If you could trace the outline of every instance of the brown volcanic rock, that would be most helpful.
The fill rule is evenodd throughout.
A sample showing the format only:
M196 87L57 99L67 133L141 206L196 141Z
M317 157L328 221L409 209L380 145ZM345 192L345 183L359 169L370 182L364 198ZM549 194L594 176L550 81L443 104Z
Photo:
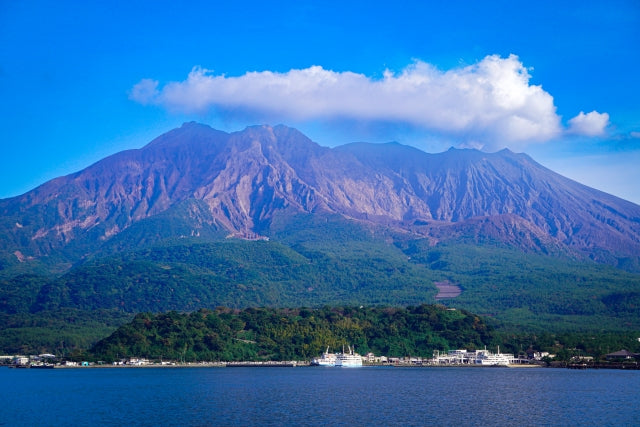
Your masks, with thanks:
M581 251L599 259L613 256L640 256L640 206L576 183L543 167L524 154L515 154L507 150L492 154L471 150L452 150L437 154L429 154L397 143L381 144L355 143L331 149L319 146L297 131L283 126L257 126L229 134L197 123L188 123L159 137L141 149L122 152L109 157L77 173L50 181L22 196L0 201L1 250L11 254L17 251L27 257L45 255L72 244L93 239L108 240L142 219L153 217L187 200L202 200L209 208L212 222L223 225L230 233L245 235L268 232L269 221L274 213L285 209L305 213L323 212L334 213L374 223L389 224L439 240L449 235L484 237L516 245L525 249L565 247Z
M473 225L487 224L487 220L478 222L478 218L486 218L495 223L510 218L520 224L519 228L535 235L540 242L551 239L575 249L589 251L594 247L615 253L636 256L640 255L640 206L580 184L548 170L524 154L515 154L507 150L491 154L470 150L450 150L444 153L430 155L411 148L386 145L359 144L355 146L345 146L337 149L356 152L364 163L394 182L394 193L404 195L404 220L425 218L457 224L458 230L464 222L469 229ZM499 233L497 229L492 232L497 240L511 241L507 232Z

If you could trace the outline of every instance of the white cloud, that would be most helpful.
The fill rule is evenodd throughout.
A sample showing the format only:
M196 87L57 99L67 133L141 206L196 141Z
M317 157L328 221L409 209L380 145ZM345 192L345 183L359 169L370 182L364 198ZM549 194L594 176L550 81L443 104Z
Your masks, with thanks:
M154 80L148 79L144 79L135 85L134 85L129 94L129 99L133 100L144 105L154 103L155 99L159 96L159 92L157 88L160 82Z
M581 111L578 115L568 121L569 127L568 132L574 134L589 136L600 136L605 134L606 128L609 124L609 115L606 113L598 113L596 110L586 114Z
M167 83L160 89L157 81L145 79L133 87L129 98L144 104L155 104L176 112L202 112L213 110L225 114L244 112L256 113L264 118L281 122L321 119L350 119L359 121L396 122L455 138L462 143L471 143L489 148L547 141L564 133L551 95L538 86L528 83L531 77L528 70L515 55L504 58L492 54L473 65L442 71L425 62L416 61L397 74L387 69L379 80L354 72L336 72L317 66L280 73L268 71L252 72L236 77L215 74L205 69L195 67L184 81ZM592 135L601 132L608 121L608 115L594 112L571 119L571 132Z

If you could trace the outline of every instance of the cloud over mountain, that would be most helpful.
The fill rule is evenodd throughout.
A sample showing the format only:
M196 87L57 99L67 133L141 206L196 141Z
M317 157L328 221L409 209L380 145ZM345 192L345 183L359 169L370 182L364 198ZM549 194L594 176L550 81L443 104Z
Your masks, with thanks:
M163 84L153 79L143 79L131 89L130 98L142 104L153 104L177 112L201 112L211 110L228 114L248 112L279 120L347 119L376 122L397 122L454 138L468 145L489 148L500 148L495 143L512 146L533 142L547 141L565 132L551 95L540 86L530 84L531 74L515 54L505 58L492 54L473 65L443 71L428 63L416 61L397 74L387 69L379 79L348 71L338 72L315 66L304 69L293 69L283 73L267 71L246 73L241 76L233 77L196 67L189 74L186 80ZM594 112L571 119L572 133L596 135L598 126L605 115Z

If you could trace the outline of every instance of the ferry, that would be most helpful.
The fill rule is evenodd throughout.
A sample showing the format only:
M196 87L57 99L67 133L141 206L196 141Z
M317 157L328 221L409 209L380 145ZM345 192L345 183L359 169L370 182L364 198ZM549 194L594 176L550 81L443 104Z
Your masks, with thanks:
M514 359L513 354L504 353L500 353L499 348L498 349L498 353L491 353L487 350L476 350L475 355L474 364L482 365L487 366L507 366L513 363Z
M54 369L55 365L54 364L46 363L39 363L35 364L31 364L30 367L32 369Z
M485 348L484 350L466 351L468 350L451 350L445 355L440 355L439 351L434 351L434 357L431 362L433 364L472 365L489 366L507 366L513 363L515 359L513 354L505 353L501 353L498 346L498 353L492 353Z
M336 355L335 367L362 367L362 357L352 349L348 347L349 350L348 353L344 353L344 348L343 353Z
M336 365L336 355L333 353L329 353L329 346L326 350L322 355L323 356L317 357L312 359L310 364L314 366L328 366L332 367Z

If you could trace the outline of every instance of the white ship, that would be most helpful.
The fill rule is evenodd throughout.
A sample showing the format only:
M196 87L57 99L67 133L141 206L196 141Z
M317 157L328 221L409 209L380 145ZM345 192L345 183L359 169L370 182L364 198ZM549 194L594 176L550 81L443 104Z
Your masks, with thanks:
M498 353L492 353L486 349L482 350L469 351L465 350L451 350L445 355L440 355L439 351L434 351L434 357L431 362L434 364L471 365L492 366L507 366L513 363L515 359L513 354L505 353L501 353L498 346Z
M314 358L311 361L311 365L318 366L328 366L332 367L336 365L336 355L333 353L329 353L329 347L327 347L327 349L322 355L322 356Z
M352 349L348 346L348 353L345 353L343 348L343 353L336 355L336 359L335 364L336 367L362 367L362 357Z
M498 366L496 365L506 366L514 362L514 354L502 353L501 354L498 346L498 353L491 353L487 350L476 350L475 355L475 359L473 359L473 363L476 364L490 366Z

